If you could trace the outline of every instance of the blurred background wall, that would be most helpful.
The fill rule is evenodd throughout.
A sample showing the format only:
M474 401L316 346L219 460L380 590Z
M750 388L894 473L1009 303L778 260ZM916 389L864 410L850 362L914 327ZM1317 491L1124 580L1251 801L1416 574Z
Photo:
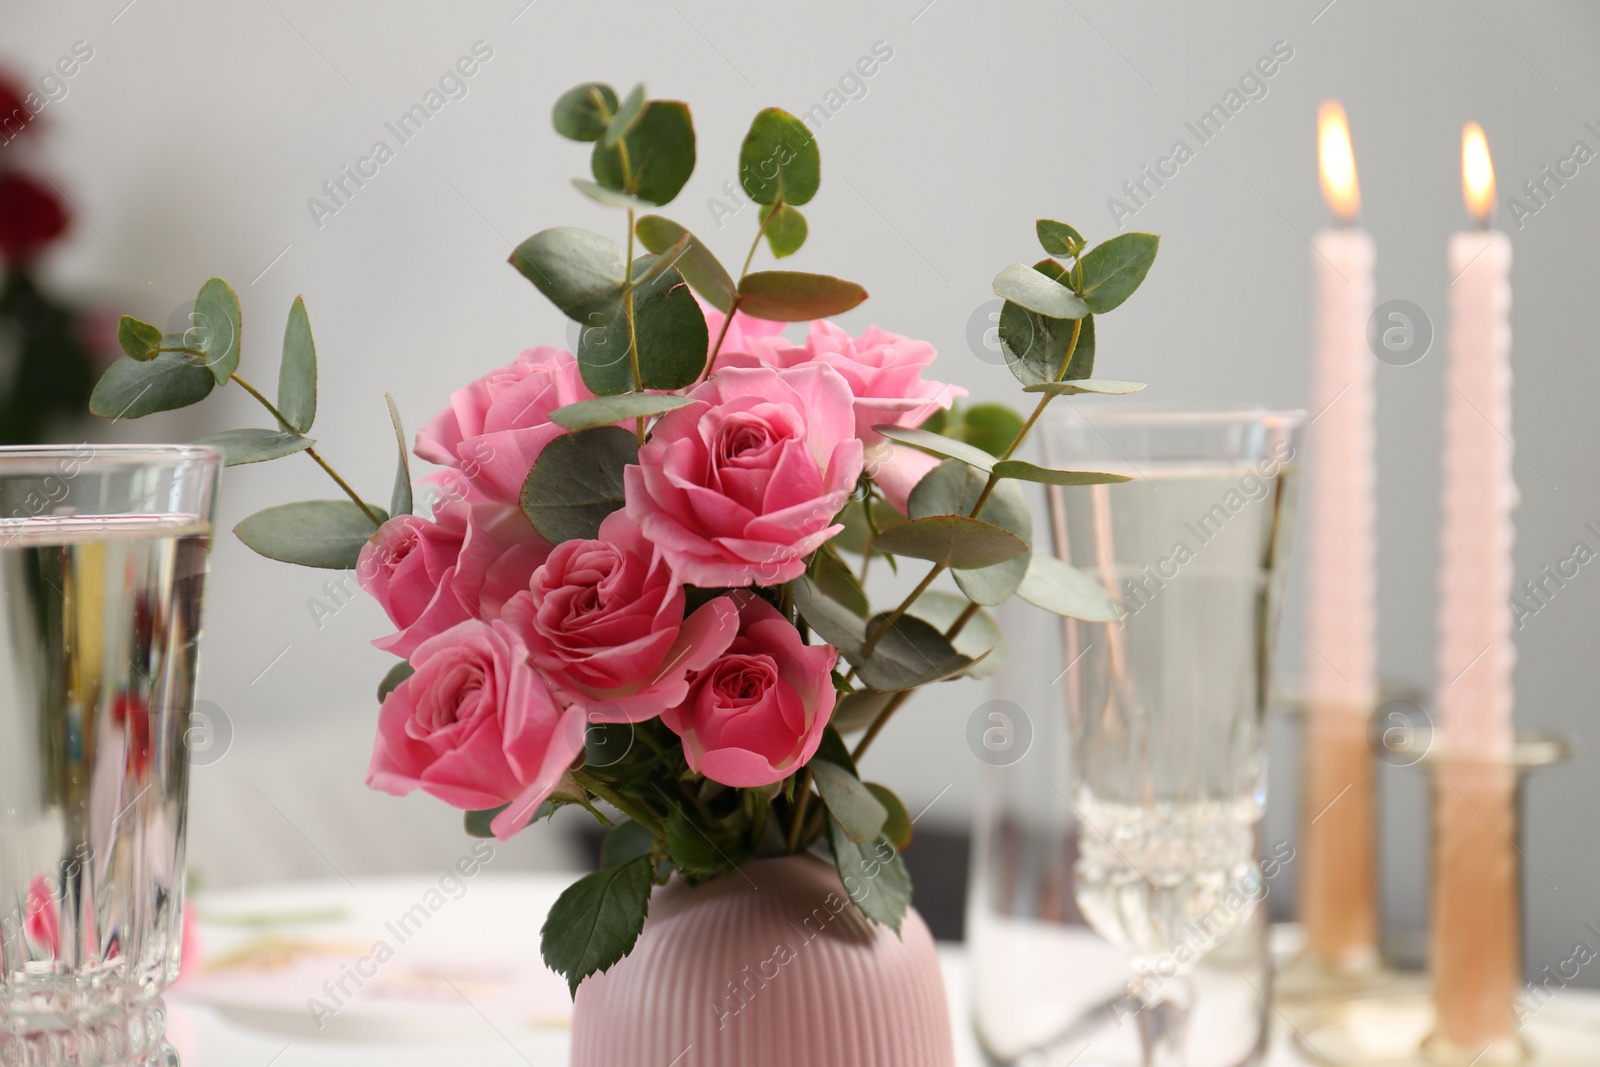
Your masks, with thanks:
M536 343L566 344L568 324L503 262L514 242L553 223L616 231L619 219L569 189L588 153L550 133L549 104L570 84L593 78L691 102L701 143L698 173L670 210L729 262L746 248L756 220L724 198L749 117L771 103L801 114L821 104L824 180L797 268L840 273L866 284L873 298L845 321L927 337L943 352L938 372L983 399L1013 399L1015 384L982 342L994 272L1036 254L1031 221L1042 213L1072 221L1094 241L1124 227L1163 233L1162 256L1139 296L1102 328L1101 370L1151 383L1150 398L1303 404L1307 386L1311 233L1327 222L1315 172L1315 107L1333 95L1350 111L1366 224L1379 242L1378 300L1410 299L1443 331L1446 235L1465 224L1459 189L1459 128L1474 119L1487 129L1504 199L1583 141L1600 150L1600 8L1583 0L1250 1L1209 4L823 0L798 7L664 0L599 7L570 0L314 4L306 0L95 0L71 5L0 2L0 63L48 97L39 136L1 148L47 170L71 204L73 235L46 263L57 286L157 323L180 322L199 283L214 273L232 280L245 303L245 372L271 382L288 304L305 295L321 355L320 443L358 484L385 494L394 460L382 392L393 391L410 428L432 415L452 388ZM460 852L459 817L422 796L398 802L361 789L385 655L365 643L385 630L379 609L314 573L269 564L224 536L216 545L201 696L221 709L234 735L226 756L195 769L195 863L211 884L433 865ZM1588 164L1518 226L1501 203L1495 223L1513 233L1519 582L1597 538L1584 524L1600 518L1594 252L1600 240L1600 164ZM1396 679L1431 685L1442 345L1411 367L1379 366L1382 669ZM1537 780L1526 844L1531 964L1567 957L1586 920L1600 919L1600 869L1593 829L1600 787L1587 756ZM934 828L966 828L980 766L965 744L966 721L985 690L960 682L926 694L892 725L870 768ZM1600 574L1586 568L1523 625L1516 685L1522 723L1584 734L1593 722ZM1396 932L1424 919L1426 812L1416 771L1385 771L1385 915ZM440 111L333 214L309 206L403 114L474 49L482 62ZM221 516L226 527L261 505L324 492L312 465L291 460L229 473ZM263 419L231 388L184 415L60 433L178 440ZM1199 145L1185 129L1273 50L1289 56L1218 135ZM1296 835L1296 770L1287 731L1276 746L1270 837ZM1183 137L1196 155L1141 204L1123 189ZM508 864L569 863L546 835L524 835ZM1305 653L1294 609L1281 643L1290 674ZM66 78L57 61L90 50Z

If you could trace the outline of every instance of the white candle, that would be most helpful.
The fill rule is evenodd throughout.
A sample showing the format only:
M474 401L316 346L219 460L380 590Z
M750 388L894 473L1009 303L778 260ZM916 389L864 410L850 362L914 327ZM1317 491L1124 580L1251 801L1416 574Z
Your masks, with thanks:
M1505 234L1482 229L1452 235L1449 248L1449 364L1446 371L1437 702L1444 742L1453 756L1497 756L1508 752L1513 739L1511 678L1515 658L1509 602L1513 593L1511 512L1519 499L1512 472L1509 331L1511 245ZM1469 210L1485 224L1495 196L1493 172L1482 130L1472 123L1463 136L1463 172Z
M1345 111L1330 101L1319 112L1319 167L1325 198L1342 225L1316 234L1313 253L1315 342L1310 408L1313 418L1306 462L1308 503L1307 723L1305 772L1306 870L1302 885L1302 915L1311 949L1322 962L1348 971L1376 964L1379 920L1372 760L1365 727L1376 700L1374 358L1365 336L1373 309L1375 248L1371 235L1353 225L1360 201Z

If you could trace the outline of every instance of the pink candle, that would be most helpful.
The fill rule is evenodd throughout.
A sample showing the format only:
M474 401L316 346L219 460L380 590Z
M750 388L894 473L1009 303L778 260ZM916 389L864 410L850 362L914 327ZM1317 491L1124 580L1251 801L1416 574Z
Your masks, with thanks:
M1463 139L1463 175L1468 207L1482 228L1452 235L1449 248L1449 365L1446 371L1437 702L1447 752L1462 756L1503 756L1513 740L1511 676L1516 654L1511 637L1513 509L1519 499L1512 472L1509 311L1511 247L1506 235L1486 229L1495 192L1492 166L1481 127L1469 123Z
M1353 226L1360 198L1344 109L1330 101L1319 112L1319 166L1324 194L1341 225L1316 234L1312 262L1315 285L1315 349L1310 406L1313 419L1306 463L1308 502L1307 716L1304 803L1306 854L1300 905L1310 948L1320 962L1340 970L1363 970L1377 963L1378 917L1373 768L1366 725L1376 700L1374 357L1366 342L1367 324L1373 310L1375 249L1370 234Z

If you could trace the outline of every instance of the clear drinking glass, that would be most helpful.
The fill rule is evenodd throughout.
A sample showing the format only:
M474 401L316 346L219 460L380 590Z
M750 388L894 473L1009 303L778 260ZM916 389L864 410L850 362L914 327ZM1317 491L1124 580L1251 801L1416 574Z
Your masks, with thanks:
M1040 428L1047 466L1125 474L1124 484L1047 488L1050 541L1035 541L1097 582L1122 606L1114 624L1061 619L1020 603L1001 612L1011 655L990 705L980 755L989 764L979 812L967 930L973 954L975 1025L992 1062L999 1064L1233 1065L1257 1062L1266 1046L1270 994L1264 899L1294 849L1257 839L1265 799L1264 708L1298 469L1298 411L1166 409L1075 404Z
M184 837L188 767L185 745L194 688L201 601L220 458L213 450L191 446L80 446L0 449L0 1066L176 1065L177 1057L164 1042L165 1014L160 995L178 971L184 888Z

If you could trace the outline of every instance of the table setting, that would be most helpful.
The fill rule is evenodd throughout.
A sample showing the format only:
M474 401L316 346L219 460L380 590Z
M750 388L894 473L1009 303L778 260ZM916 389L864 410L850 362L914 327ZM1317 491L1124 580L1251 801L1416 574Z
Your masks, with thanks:
M1180 317L1173 290L1202 286L1184 224L1131 226L1179 171L1147 168L1097 215L1070 189L961 219L986 251L965 364L916 310L838 214L840 186L867 202L834 115L908 66L885 44L814 108L680 99L671 69L626 50L572 79L529 75L541 167L517 241L446 181L499 239L487 262L520 302L512 351L469 342L372 358L333 286L260 289L236 261L180 259L194 295L173 314L104 312L92 388L68 394L82 425L0 446L0 1067L569 1063L577 1067L1294 1067L1549 1067L1600 1062L1600 997L1585 966L1600 953L1600 919L1550 935L1552 808L1582 741L1518 705L1528 624L1578 572L1523 582L1518 531L1533 466L1513 429L1513 232L1527 223L1496 177L1500 131L1467 112L1422 154L1435 198L1460 198L1462 222L1425 250L1447 282L1439 321L1383 285L1391 243L1362 205L1394 188L1366 168L1356 110L1322 92L1296 112L1295 171L1321 192L1321 227L1299 235L1304 308L1273 362L1294 366L1301 388L1256 390L1227 337L1185 330L1181 359L1151 359L1148 338ZM273 789L336 798L324 775L406 802L379 824L332 803L286 815L241 752L260 720L204 700L202 667L250 600L316 587L308 623L337 667L279 669L271 690L342 718L271 751ZM1426 503L1387 497L1381 392L1433 350L1438 424L1411 427L1407 448L1432 470ZM513 73L482 38L388 131L405 146ZM459 822L448 860L345 871L332 832L404 840L418 803ZM229 876L211 839L248 852L266 808L319 870ZM366 207L393 153L385 139L308 202L317 232ZM49 238L1 245L8 277L31 287L66 215L35 190L0 213ZM1208 145L1306 51L1282 41L1200 120ZM1381 567L1380 515L1398 504L1406 531L1425 531L1426 586ZM1400 601L1431 616L1431 661L1399 663L1384 629ZM1422 869L1409 955L1393 939L1391 874L1407 861ZM0 81L8 141L36 142L37 93ZM955 701L960 767L945 786L926 709ZM943 819L961 825L962 851L909 864ZM373 694L366 708L328 700L324 673ZM924 223L940 219L908 186L894 207ZM362 764L328 755L357 721ZM696 199L727 170L717 210L700 220ZM955 922L923 881L959 887ZM985 174L988 196L1011 200L1005 172ZM292 640L243 687L250 691L292 652ZM464 309L437 305L404 314L446 320Z

